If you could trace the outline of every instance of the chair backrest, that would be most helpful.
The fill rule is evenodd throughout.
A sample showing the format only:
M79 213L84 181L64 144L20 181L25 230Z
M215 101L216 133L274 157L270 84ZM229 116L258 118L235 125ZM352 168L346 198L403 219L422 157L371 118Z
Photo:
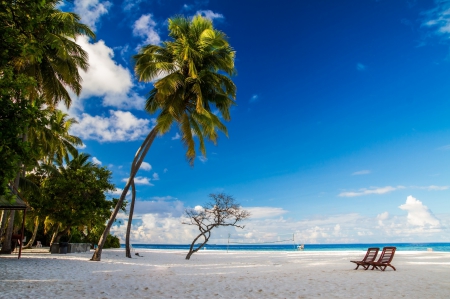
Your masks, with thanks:
M378 261L380 263L387 264L391 262L394 256L396 249L396 247L384 247L380 257Z
M364 258L363 259L364 262L374 261L378 253L379 249L380 248L368 248L368 249Z

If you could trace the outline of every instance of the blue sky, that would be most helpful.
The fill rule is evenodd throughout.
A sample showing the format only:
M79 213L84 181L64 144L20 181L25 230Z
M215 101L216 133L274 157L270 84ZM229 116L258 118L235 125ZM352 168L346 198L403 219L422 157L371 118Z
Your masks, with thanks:
M209 193L223 192L233 195L252 215L244 230L219 230L214 237L221 243L228 233L240 241L273 241L285 234L294 234L301 243L326 243L450 241L449 165L450 149L450 1L379 1L371 0L337 1L213 1L156 1L127 1L75 0L61 8L79 13L83 21L95 29L97 40L77 39L89 54L91 67L87 73L82 72L83 91L80 97L73 96L73 104L68 112L80 122L72 129L85 143L84 151L92 155L94 161L113 170L114 182L119 190L124 186L134 154L153 124L155 116L143 111L144 100L153 85L136 82L131 56L143 45L167 40L167 18L181 14L188 16L201 14L213 20L215 27L225 32L236 53L237 76L233 78L238 89L237 104L231 111L232 120L228 123L229 137L221 136L217 146L208 145L206 157L199 156L191 168L185 159L184 150L176 126L167 134L156 139L138 176L138 199L132 237L133 243L188 243L196 232L181 223L184 209L205 203ZM122 225L115 225L112 231L123 239L126 215L120 215Z

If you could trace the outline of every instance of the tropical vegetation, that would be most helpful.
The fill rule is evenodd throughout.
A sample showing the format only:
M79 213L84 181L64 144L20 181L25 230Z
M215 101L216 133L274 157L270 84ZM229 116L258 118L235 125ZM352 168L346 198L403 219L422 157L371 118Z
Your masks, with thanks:
M81 79L80 70L88 70L88 55L76 42L77 37L84 35L95 38L93 31L86 25L80 22L80 17L74 13L64 12L58 9L59 0L43 0L37 1L17 0L0 2L0 164L0 197L12 200L19 193L26 199L29 206L27 223L33 232L30 247L41 227L46 232L51 232L56 240L64 235L80 236L93 242L97 241L112 207L117 203L106 198L105 193L114 189L114 185L110 182L111 174L106 168L99 167L87 161L89 156L85 154L79 154L76 147L82 144L81 139L69 133L70 127L77 121L56 108L60 102L69 107L71 103L69 90L79 96L81 89ZM17 229L16 212L2 211L0 235L3 239L2 252L10 252L12 232ZM118 240L113 239L110 243L117 246Z

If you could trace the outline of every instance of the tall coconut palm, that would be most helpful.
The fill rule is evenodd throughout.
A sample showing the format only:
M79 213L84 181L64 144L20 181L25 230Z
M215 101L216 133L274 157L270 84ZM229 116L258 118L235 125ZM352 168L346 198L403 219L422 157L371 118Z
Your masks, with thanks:
M142 48L138 54L134 56L135 64L135 72L139 80L145 82L151 82L159 77L165 76L155 82L146 103L146 110L150 113L160 112L156 120L156 124L147 137L137 152L131 166L130 176L114 211L98 244L98 248L91 259L99 262L103 245L123 201L156 135L167 133L173 124L177 124L182 136L182 140L187 149L186 158L192 166L196 155L194 137L198 138L200 152L206 156L205 139L216 143L218 136L217 130L224 132L227 136L227 128L213 112L215 108L225 121L230 120L230 107L235 104L236 88L230 77L235 74L234 61L235 53L229 44L224 33L214 28L211 21L198 15L191 19L180 17L169 19L169 35L172 40L164 42L160 45L148 45Z

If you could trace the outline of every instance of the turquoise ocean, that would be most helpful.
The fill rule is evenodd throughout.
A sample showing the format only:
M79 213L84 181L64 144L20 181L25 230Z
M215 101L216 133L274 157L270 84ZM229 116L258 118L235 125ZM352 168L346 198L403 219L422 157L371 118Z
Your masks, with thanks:
M446 252L450 252L450 243L375 243L371 244L304 244L304 251L357 251L361 250L364 251L371 247L377 247L381 248L387 246L393 246L397 247L397 251L427 251L428 248L432 248L433 251ZM206 250L253 251L297 251L298 244L247 244L243 245L237 244L211 244L207 243L205 246ZM190 245L186 244L131 244L134 249L186 250L189 250ZM125 248L124 243L120 247Z

